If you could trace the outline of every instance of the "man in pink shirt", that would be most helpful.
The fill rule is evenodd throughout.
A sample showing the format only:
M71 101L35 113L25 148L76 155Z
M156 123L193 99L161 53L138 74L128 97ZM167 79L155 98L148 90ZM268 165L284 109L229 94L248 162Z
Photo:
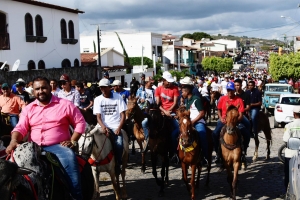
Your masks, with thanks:
M71 193L74 199L82 199L79 169L76 157L71 148L77 146L77 142L81 135L85 130L85 120L80 112L73 103L67 100L59 98L51 94L51 89L49 80L46 78L36 77L33 82L34 95L36 100L24 108L21 113L19 122L12 132L12 139L6 151L9 154L23 139L30 130L29 140L34 142L41 146L46 151L48 151L56 155L68 174L67 180L69 183L71 189ZM75 128L72 137L69 132L69 125Z

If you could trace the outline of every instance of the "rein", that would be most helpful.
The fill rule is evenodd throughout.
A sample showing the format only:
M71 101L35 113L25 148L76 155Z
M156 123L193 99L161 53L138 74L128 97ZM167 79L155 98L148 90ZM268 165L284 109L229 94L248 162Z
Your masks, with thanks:
M222 129L220 135L220 144L221 144L226 148L229 150L233 150L241 146L242 142L241 133L240 135L239 129L235 128L233 132L231 134L227 133L227 126L225 125ZM234 133L236 133L238 138L236 143L234 144L227 144L224 140L224 136L226 132L227 134L232 135Z

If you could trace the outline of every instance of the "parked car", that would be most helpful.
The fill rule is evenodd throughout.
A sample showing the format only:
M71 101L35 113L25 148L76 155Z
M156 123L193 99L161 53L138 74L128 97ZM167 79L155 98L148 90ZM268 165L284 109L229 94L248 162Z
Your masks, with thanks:
M266 84L265 87L263 99L262 105L263 103L263 110L267 115L269 111L270 112L273 113L273 109L275 108L276 103L280 102L279 101L279 98L281 94L290 94L294 93L294 90L292 86L288 84L270 83L268 84Z
M280 123L282 126L287 123L291 122L294 120L293 113L293 107L295 106L299 106L300 108L300 94L281 94L278 102L275 106L274 113L274 128L277 128Z

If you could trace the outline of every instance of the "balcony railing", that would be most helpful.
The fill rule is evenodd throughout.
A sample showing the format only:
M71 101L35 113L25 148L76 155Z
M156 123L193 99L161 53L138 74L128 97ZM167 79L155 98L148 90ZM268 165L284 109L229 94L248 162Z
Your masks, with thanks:
M5 34L0 34L0 50L8 50L10 49L10 45L9 34L7 33Z

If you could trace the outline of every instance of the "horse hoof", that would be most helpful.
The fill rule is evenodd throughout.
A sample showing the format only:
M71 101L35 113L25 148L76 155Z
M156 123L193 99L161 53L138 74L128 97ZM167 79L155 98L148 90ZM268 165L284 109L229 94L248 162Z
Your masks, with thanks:
M271 158L269 157L271 156L267 155L265 160L269 160Z
M144 175L145 173L145 168L141 168L141 171Z
M164 195L164 191L159 191L158 195L159 197L163 197Z
M257 157L255 155L252 159L253 162L256 162L257 161Z

